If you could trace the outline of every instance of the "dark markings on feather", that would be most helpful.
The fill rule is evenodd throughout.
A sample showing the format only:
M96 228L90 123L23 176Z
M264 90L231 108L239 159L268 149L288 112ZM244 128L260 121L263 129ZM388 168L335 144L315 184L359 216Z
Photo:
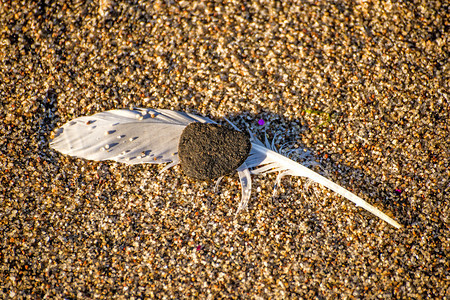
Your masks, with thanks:
M64 129L62 128L58 128L55 132L55 138L58 137L62 132L63 134Z
M119 144L117 143L113 143L109 144L107 144L103 147L106 149L109 149Z
M179 141L178 150L181 167L185 175L202 180L214 179L229 174L234 171L245 161L249 154L251 147L251 143L248 134L220 125L206 123L206 124L194 122L188 125L183 131Z

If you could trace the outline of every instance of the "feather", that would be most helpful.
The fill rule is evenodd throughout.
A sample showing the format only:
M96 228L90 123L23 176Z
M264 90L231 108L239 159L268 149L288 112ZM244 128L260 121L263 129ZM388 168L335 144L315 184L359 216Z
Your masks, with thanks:
M103 112L88 116L77 118L67 123L56 131L56 137L51 141L50 146L61 153L92 160L111 160L128 164L151 163L169 163L162 171L179 164L178 147L180 137L185 127L192 122L216 123L208 118L188 113L162 109L139 109L129 110L123 109ZM359 197L342 187L304 166L277 152L274 142L270 143L265 136L264 144L250 132L251 150L247 159L237 170L241 184L242 194L237 213L246 208L251 195L251 174L260 175L278 171L277 185L284 176L288 175L305 177L330 189L372 213L398 229L401 225ZM226 119L234 129L239 130L235 125ZM287 155L296 151L292 149ZM216 189L220 181L220 178L216 184Z
M246 208L251 195L251 174L248 167L245 162L237 169L241 185L241 201L239 204L236 214L237 215L241 210Z
M67 123L57 130L56 136L50 144L52 148L64 154L96 161L111 160L128 164L150 163L154 164L172 162L167 168L175 165L179 162L178 153L178 141L183 130L190 122L215 123L210 119L192 114L164 109L141 109L129 110L123 109L103 112L92 115L77 118Z
M264 146L261 142L252 135L251 134L252 147L250 154L245 163L247 167L251 170L250 173L260 175L272 172L280 172L277 178L277 182L281 181L281 177L288 175L305 177L330 189L380 218L395 227L400 229L401 225L391 218L353 193L306 167L270 149L269 148L274 149L274 145L270 145L267 141L264 143L270 147ZM245 205L248 201L248 198L241 200L242 205L240 207ZM250 195L245 195L249 198ZM244 198L244 193L242 197Z

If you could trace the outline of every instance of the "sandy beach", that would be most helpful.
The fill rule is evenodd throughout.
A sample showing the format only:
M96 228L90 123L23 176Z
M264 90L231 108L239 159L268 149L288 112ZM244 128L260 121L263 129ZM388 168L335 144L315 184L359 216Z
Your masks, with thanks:
M450 299L450 51L450 6L444 1L399 2L255 1L91 1L44 1L8 1L0 4L0 215L0 299ZM250 129L262 140L265 136L278 147L301 148L307 155L300 163L316 163L311 168L346 188L404 225L398 230L321 185L296 177L285 177L274 194L276 175L254 176L249 208L235 215L242 194L237 173L225 176L216 192L213 181L199 181L183 175L178 165L160 174L165 165L144 164L131 166L109 161L96 162L60 154L48 147L55 130L74 118L112 109L134 107L174 109L194 113L223 123L225 117L243 130Z

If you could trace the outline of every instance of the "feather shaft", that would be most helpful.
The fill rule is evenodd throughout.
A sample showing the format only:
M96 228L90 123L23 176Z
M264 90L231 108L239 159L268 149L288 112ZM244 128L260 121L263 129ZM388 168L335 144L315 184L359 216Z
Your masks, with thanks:
M396 228L401 228L402 226L397 222L361 198L351 192L328 179L306 167L282 155L256 143L252 143L252 151L251 155L260 156L260 165L277 163L273 166L278 169L282 168L286 170L288 175L290 175L306 177L328 188L351 201L385 221ZM256 166L248 166L252 168Z

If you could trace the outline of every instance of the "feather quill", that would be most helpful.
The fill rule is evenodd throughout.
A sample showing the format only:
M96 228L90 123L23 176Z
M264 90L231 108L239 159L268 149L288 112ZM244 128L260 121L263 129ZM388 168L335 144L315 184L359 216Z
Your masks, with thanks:
M268 146L274 150L274 145L270 145L266 140L266 146L252 135L252 148L250 154L245 163L251 174L260 175L278 171L277 181L280 181L282 177L288 175L305 177L328 188L351 201L375 215L390 224L396 228L401 228L400 224L361 198L351 192L328 179L306 167L273 150L269 149ZM244 199L244 192L239 209L244 209L249 199ZM238 169L238 173L243 171Z

